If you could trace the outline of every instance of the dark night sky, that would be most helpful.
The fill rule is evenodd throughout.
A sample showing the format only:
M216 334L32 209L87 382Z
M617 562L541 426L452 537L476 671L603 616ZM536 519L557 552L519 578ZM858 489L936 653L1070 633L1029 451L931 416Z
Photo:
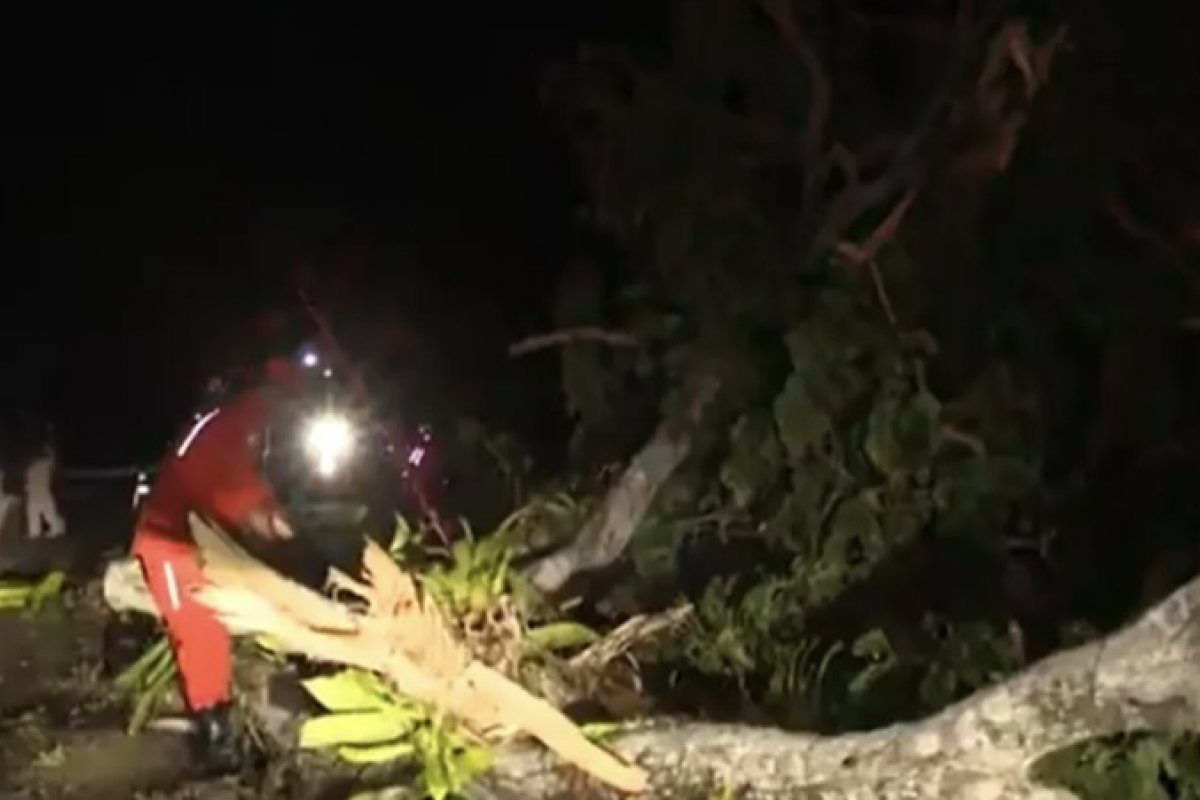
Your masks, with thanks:
M160 7L159 18L73 17L67 30L61 20L9 20L0 43L4 73L4 269L5 401L42 407L58 419L69 461L99 462L151 456L174 425L228 327L212 323L250 312L285 285L264 275L281 275L298 258L329 270L357 252L369 284L384 275L389 290L405 296L439 324L417 333L459 372L498 373L503 344L542 322L550 279L574 251L572 164L537 102L538 67L548 58L570 56L579 40L644 33L646 3L571 4L392 4L375 16L301 15L291 8L257 18ZM303 231L328 230L327 241L342 250L321 250L312 242L290 250L278 243L297 219Z

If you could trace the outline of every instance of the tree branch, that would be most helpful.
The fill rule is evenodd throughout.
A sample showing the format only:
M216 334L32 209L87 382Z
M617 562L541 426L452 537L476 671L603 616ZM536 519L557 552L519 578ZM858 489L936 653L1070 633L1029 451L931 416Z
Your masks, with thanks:
M565 329L527 337L511 344L508 349L509 357L519 357L538 350L585 342L594 342L606 344L615 347L637 347L640 341L632 334L616 331L611 331L591 326Z
M597 511L569 545L535 562L526 570L526 577L537 589L545 593L557 592L575 574L608 566L621 556L651 505L657 493L687 456L692 446L691 426L697 424L720 387L716 378L707 378L696 383L691 395L686 423L682 426L664 418L648 442L641 448L609 491Z
M917 190L910 188L887 216L875 229L862 244L848 241L839 243L835 248L835 253L845 266L856 268L872 263L884 246L894 240L899 230L900 224L917 195Z
M808 206L816 199L823 187L828 167L823 156L832 113L832 98L830 78L812 40L796 19L791 6L791 0L763 0L762 5L764 11L775 25L781 37L794 55L803 63L809 78L810 95L805 134L802 146L803 163L808 167L804 191L804 205Z

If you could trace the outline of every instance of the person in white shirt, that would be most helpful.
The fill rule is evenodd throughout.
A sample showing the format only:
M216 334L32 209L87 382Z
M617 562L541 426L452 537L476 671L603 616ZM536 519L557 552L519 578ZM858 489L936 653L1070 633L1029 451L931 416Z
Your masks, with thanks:
M6 523L10 511L20 498L16 496L8 493L4 484L4 473L0 469L0 539L3 539L3 534L5 533Z
M35 453L26 470L25 479L25 507L27 519L27 535L31 538L38 538L42 536L44 522L46 535L51 538L63 535L66 531L66 523L59 509L52 490L53 475L57 464L55 450L48 436L39 452Z

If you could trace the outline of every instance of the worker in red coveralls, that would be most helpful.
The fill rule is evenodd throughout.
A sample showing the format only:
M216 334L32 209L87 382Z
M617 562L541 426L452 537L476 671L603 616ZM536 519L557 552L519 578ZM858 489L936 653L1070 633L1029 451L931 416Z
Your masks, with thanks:
M231 769L237 761L230 712L232 657L231 636L211 611L191 596L203 578L187 519L192 512L205 517L224 529L280 542L294 536L259 468L262 435L274 406L294 392L300 384L300 367L288 358L273 358L267 362L265 380L232 396L194 420L164 459L136 522L132 551L140 560L149 589L165 623L178 669L183 699L195 723L195 743L206 766Z

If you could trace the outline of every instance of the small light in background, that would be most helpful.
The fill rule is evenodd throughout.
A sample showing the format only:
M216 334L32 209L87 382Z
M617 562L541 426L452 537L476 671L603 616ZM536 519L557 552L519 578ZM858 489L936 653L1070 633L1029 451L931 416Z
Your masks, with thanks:
M416 467L420 465L425 455L425 448L421 447L415 447L410 453L407 460L410 465Z

